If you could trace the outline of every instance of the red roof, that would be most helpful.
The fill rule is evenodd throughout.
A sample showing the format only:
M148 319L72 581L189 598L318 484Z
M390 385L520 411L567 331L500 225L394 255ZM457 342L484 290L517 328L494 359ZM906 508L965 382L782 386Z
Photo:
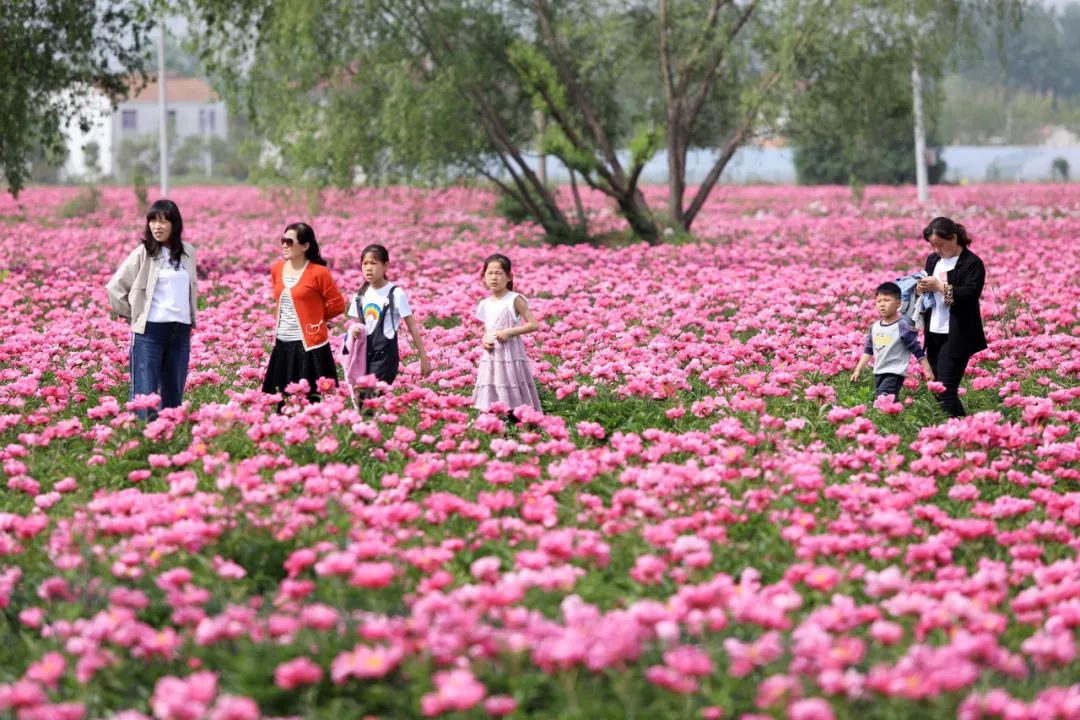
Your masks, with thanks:
M169 102L185 102L208 103L218 102L219 98L210 86L202 79L175 76L168 74L166 85L166 97ZM158 85L155 77L150 77L146 85L134 97L130 97L126 102L147 103L158 103ZM137 86L133 80L132 85Z

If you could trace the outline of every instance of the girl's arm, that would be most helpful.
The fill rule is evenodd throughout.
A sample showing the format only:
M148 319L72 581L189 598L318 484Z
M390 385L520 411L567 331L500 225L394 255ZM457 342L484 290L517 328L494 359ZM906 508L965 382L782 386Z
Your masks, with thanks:
M409 314L404 320L411 337L414 346L417 350L420 356L421 368L421 373L423 377L429 376L432 370L430 361L428 356L418 327L416 324L413 316Z
M525 323L512 328L503 329L496 332L496 337L500 342L504 342L510 338L516 336L535 332L539 329L539 325L531 311L524 297L519 294L514 300L514 308L518 315L525 320Z

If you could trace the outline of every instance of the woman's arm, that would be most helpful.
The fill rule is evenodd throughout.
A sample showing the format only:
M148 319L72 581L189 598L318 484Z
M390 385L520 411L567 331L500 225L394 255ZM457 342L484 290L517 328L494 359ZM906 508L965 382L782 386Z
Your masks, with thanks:
M977 256L972 256L972 260L962 273L958 272L953 272L953 278L956 282L951 284L951 301L948 293L946 293L946 302L951 305L959 304L964 305L972 303L979 299L985 283L985 266Z
M140 248L136 248L125 260L110 279L106 285L110 305L114 312L122 318L131 319L131 308L128 297L134 281L138 274L139 266L139 252Z
M344 297L336 285L329 271L320 274L322 278L321 289L325 305L325 319L328 320L342 314L345 310L346 306Z
M418 327L412 315L408 315L404 320L413 343L420 357L422 376L429 376L432 370L430 361L428 356Z

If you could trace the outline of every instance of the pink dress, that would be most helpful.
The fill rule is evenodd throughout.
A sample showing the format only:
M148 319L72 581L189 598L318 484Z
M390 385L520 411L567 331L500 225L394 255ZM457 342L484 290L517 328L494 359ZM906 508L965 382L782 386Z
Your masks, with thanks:
M476 383L472 398L475 408L486 411L496 402L504 403L512 409L524 404L541 411L539 397L521 336L515 336L504 342L496 342L493 350L484 350L481 356ZM495 331L514 327L520 323L513 305L518 293L511 291L501 298L486 298L479 303L475 316L485 323L485 335L493 336Z

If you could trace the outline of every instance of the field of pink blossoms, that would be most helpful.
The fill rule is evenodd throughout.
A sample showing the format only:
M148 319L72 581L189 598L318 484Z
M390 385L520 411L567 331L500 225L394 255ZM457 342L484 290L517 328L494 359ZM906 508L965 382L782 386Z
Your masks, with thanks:
M58 210L75 189L30 189L18 203L0 196L0 479L0 717L32 719L475 718L1068 718L1080 718L1080 484L1080 186L934 188L935 209L917 208L910 189L871 188L857 206L846 189L720 188L695 228L701 242L657 247L554 247L492 215L494 196L482 191L370 191L329 197L315 216L245 188L183 188L174 192L204 275L186 406L141 426L127 405L127 328L108 314L103 284L141 234L143 212L128 188L108 188L95 215L61 221ZM422 382L411 350L394 392L366 417L335 393L316 406L294 397L280 415L258 391L273 331L267 272L285 222L310 221L344 291L358 287L361 246L378 241L391 249L392 275L408 292L437 371ZM872 380L848 380L873 314L873 287L924 265L921 229L937 213L965 222L989 271L982 306L991 348L977 357L965 381L968 419L946 422L915 372L901 405L872 403ZM473 319L483 256L497 250L507 253L542 327L527 339L545 411L515 426L468 407L480 335ZM594 232L622 227L602 199L589 199Z

